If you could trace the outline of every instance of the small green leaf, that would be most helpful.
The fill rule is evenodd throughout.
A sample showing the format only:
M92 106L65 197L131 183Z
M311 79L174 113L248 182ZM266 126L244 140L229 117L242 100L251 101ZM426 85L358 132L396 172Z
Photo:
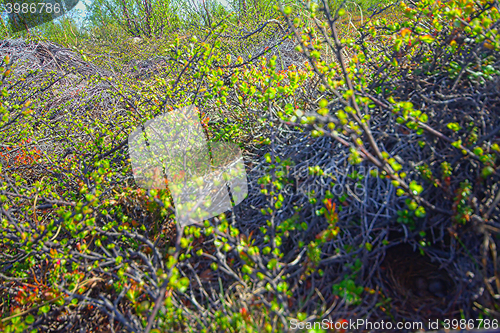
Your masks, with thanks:
M410 201L412 202L407 203L408 208L412 211L416 210L418 207L417 203L414 201Z
M417 195L418 195L423 191L423 187L416 182L417 181L412 181L409 186L412 193L412 194Z
M456 132L457 131L461 129L461 126L457 123L455 123L451 122L453 123L449 123L448 122L447 127L450 129Z
M495 171L491 166L487 166L482 169L481 176L484 178L486 178L495 172Z
M426 214L425 209L423 206L419 206L415 211L415 216L419 218L424 217L425 217Z
M428 35L423 35L425 36L420 36L419 38L422 42L426 43L430 43L434 41L434 38L432 36Z

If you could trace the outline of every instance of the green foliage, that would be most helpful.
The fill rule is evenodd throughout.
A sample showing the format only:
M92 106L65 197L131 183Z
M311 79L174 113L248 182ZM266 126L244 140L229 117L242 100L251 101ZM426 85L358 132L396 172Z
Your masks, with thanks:
M456 197L454 198L454 202L453 206L454 214L453 219L456 223L460 223L464 224L469 221L471 216L473 212L472 208L470 207L470 203L471 193L472 187L468 180L466 180L460 184L460 187L456 191Z
M358 258L353 265L350 265L349 269L353 271L349 275L345 275L343 280L339 283L337 283L332 286L334 295L338 296L344 299L348 305L358 305L362 299L361 296L364 290L363 286L356 286L355 280L361 267L361 262Z
M87 8L88 16L88 20L92 28L102 28L115 25L124 30L130 36L149 38L160 38L166 36L180 27L182 21L181 17L183 10L182 3L171 1L164 1L150 0L140 3L128 0L123 1L109 0L97 0L91 2Z

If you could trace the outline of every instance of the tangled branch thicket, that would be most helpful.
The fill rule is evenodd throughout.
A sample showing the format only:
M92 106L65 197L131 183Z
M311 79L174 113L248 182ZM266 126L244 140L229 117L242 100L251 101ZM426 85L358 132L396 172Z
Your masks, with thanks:
M290 331L293 318L300 322L357 320L428 323L428 319L488 319L491 327L499 315L500 280L497 255L500 191L498 184L500 64L498 54L500 47L498 1L425 1L382 8L360 24L355 39L341 30L345 10L330 10L327 3L282 8L283 20L229 33L222 21L208 32L173 42L153 58L131 63L116 61L105 70L91 63L104 63L104 52L93 51L94 59L81 58L76 52L48 43L10 40L0 43L3 61L0 133L0 214L2 238L0 260L2 329L9 332L33 329L45 332L88 330L146 332L160 331L233 332ZM161 113L195 104L211 141L236 141L243 149L248 178L248 198L225 214L185 227L177 226L168 190L141 190L134 182L127 146L128 133ZM251 50L245 36L257 38L260 44ZM137 75L137 64L155 63ZM399 13L397 21L387 21L388 11Z

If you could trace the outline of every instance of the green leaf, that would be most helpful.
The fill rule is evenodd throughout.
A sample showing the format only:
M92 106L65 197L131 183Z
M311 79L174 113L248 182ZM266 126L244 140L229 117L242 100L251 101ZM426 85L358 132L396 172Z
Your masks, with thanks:
M487 166L482 169L481 176L484 178L486 178L495 172L495 171L491 166Z
M435 40L434 39L432 36L428 35L423 35L425 36L420 36L419 38L422 42L427 43L431 43Z
M297 319L302 322L303 321L307 318L307 314L302 312L297 314Z
M424 217L425 217L426 214L425 209L423 206L419 206L415 211L415 216L419 218Z
M449 123L448 122L447 127L450 129L456 132L457 131L461 129L461 126L457 123Z
M415 195L419 195L423 190L423 187L416 182L417 181L412 181L409 186L410 187L410 191Z
M252 270L253 271L252 267L251 267L247 265L243 265L243 267L241 267L241 271L246 274L252 274Z
M408 208L412 211L416 210L418 207L417 203L414 201L410 201L412 202L407 203Z
M278 262L277 259L274 258L272 259L268 262L267 267L270 271L271 270L275 268Z
M457 140L457 141L451 143L452 146L456 148L460 148L460 147L462 143L462 142L461 140Z

